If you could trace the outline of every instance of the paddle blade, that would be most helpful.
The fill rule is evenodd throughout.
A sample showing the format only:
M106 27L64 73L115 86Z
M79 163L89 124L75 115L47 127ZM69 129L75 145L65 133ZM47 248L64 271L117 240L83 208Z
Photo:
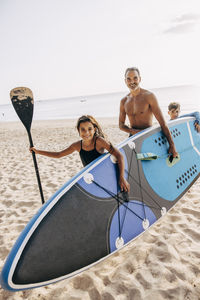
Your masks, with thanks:
M10 97L14 108L18 116L24 125L28 132L29 131L30 131L32 121L33 113L33 103L34 105L33 95L32 91L28 88L24 87L19 87L12 89L10 93Z

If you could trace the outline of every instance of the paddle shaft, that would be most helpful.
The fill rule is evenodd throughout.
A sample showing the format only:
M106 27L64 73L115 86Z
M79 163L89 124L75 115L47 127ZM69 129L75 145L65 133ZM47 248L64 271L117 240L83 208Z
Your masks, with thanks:
M40 193L42 204L44 204L45 203L43 193L42 187L40 179L39 171L37 163L36 156L34 151L32 151L32 155L35 169L38 185ZM30 129L29 131L26 127L28 135L30 144L30 147L33 147L33 143L31 134Z
M30 145L30 147L33 147L33 143L31 135L31 129L30 131L32 121L33 113L33 104L34 106L33 94L31 90L29 88L25 87L16 87L10 91L10 97L14 108L19 118L25 127L27 131L29 139ZM42 204L45 202L44 199L38 168L35 154L32 150L32 154L38 185L41 197Z

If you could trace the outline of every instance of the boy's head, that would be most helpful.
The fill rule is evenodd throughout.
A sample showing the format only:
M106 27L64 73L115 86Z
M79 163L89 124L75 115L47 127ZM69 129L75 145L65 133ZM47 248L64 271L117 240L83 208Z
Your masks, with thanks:
M171 102L168 106L168 114L170 115L170 119L173 120L179 117L180 111L180 104L176 102Z

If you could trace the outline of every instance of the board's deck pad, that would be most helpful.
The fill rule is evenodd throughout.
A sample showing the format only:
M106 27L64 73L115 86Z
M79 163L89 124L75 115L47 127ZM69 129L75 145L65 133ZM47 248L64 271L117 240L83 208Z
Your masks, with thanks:
M180 159L171 164L168 159L168 144L159 127L146 130L139 134L124 141L119 147L125 159L125 176L130 184L130 191L129 195L120 192L118 184L118 171L117 164L109 154L104 155L93 162L63 186L40 210L29 223L24 230L13 248L6 262L1 275L1 282L3 287L10 290L18 290L36 287L54 282L76 274L115 251L121 242L126 244L144 231L169 210L188 189L199 176L200 172L200 135L195 131L192 118L187 118L168 123L170 128ZM153 152L159 157L155 160L146 160L140 162L137 158L137 153Z
M166 145L167 141L161 132L154 134L148 138L143 142L141 151L146 152L149 148L154 153L158 154L159 158L152 163L146 161L142 163L143 167L144 174L148 182L151 186L154 191L161 197L170 201L175 201L194 180L198 176L200 168L200 152L193 148L194 141L198 150L200 146L199 143L200 138L199 135L194 128L193 121L190 122L179 124L170 128L177 150L180 156L180 160L174 165L172 170L168 161L168 154L166 151ZM154 173L159 173L159 176L155 176ZM151 167L148 166L151 164Z

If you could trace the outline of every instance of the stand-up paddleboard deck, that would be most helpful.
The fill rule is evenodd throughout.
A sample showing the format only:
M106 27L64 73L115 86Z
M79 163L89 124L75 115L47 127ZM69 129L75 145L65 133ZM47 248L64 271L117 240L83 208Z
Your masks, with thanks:
M197 179L200 173L200 136L194 129L194 118L181 118L168 123L180 158L170 162L167 154L168 143L159 126L150 128L126 140L119 145L119 149L124 155L126 171L125 172L131 188L128 197L119 191L117 171L117 166L111 155L106 153L86 167L68 182L46 203L42 207L25 228L16 242L8 257L1 274L1 284L3 288L14 291L42 286L75 275L101 260L106 258L110 254L129 242L143 232L169 210L175 204ZM159 157L154 160L146 160L149 156ZM151 152L155 155L145 155ZM142 156L144 160L138 160Z

